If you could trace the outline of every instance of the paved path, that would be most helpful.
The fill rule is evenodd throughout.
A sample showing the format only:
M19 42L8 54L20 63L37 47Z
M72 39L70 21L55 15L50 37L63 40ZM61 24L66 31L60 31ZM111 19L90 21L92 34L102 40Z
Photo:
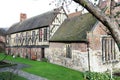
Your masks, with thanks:
M19 64L16 66L3 68L0 69L0 72L8 72L6 71L11 72L25 78L28 80L48 80L45 78L43 78L39 76L28 73L21 70L21 68L25 67L25 65L21 64Z

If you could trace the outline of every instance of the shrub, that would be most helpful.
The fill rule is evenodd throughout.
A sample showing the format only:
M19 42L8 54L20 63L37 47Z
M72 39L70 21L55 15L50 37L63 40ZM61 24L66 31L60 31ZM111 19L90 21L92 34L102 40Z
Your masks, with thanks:
M87 80L113 80L115 79L111 79L109 74L105 73L90 72L88 71L84 73L84 78Z
M48 59L46 58L42 58L41 61L44 62L48 62Z

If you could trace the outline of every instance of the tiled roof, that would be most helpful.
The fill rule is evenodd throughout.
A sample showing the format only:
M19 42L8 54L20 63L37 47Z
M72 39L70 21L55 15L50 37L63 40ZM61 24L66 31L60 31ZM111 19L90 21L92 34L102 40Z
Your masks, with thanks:
M2 28L0 28L0 35L5 36L6 34L6 30Z
M53 36L50 40L52 42L70 42L77 41L75 42L80 41L87 41L87 40L86 36L88 31L91 31L97 20L96 21L96 17L95 19L90 13L86 13L84 14L70 18L66 19L60 27Z
M56 9L55 9L51 11L47 12L37 16L33 17L29 19L27 19L21 22L19 22L13 25L8 29L7 33L9 34L19 32L33 29L43 27L48 26L52 23L54 19L57 15L59 12L58 8Z

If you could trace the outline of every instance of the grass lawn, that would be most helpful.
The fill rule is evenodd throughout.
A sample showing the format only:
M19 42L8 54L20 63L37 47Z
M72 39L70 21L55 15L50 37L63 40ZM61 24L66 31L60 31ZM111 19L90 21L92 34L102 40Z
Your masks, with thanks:
M49 80L84 80L83 78L83 74L84 73L77 71L67 68L53 64L44 62L30 60L22 58L17 57L15 58L14 58L11 56L6 56L8 57L4 60L7 60L20 63L26 64L30 66L31 67L25 68L22 70L36 75L41 76L48 79ZM0 54L0 60L5 56L4 54ZM114 80L120 80L120 77L114 77ZM19 80L23 80L25 79L21 79ZM18 80L20 79L15 79Z
M114 80L120 80L120 77L115 77Z
M1 72L0 75L0 80L28 80L24 78L17 75L13 74L9 72Z
M34 61L30 60L17 57L16 58L12 58L12 56L6 56L8 57L4 60L14 61L12 62L17 62L25 64L32 66L28 68L25 68L22 70L33 74L47 78L49 80L84 80L83 77L83 73L81 73L81 72L70 69L64 67L49 63L37 61ZM4 54L0 54L0 61L5 55Z

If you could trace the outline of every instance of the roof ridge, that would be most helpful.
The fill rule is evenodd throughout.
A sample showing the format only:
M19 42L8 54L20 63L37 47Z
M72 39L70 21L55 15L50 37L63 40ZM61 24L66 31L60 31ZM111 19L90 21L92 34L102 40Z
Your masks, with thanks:
M22 31L29 30L40 27L47 26L51 23L51 20L52 22L55 16L56 15L60 12L57 10L51 10L46 12L45 12L41 14L35 16L27 19L21 22L18 22L14 24L8 29L8 33L14 33Z

